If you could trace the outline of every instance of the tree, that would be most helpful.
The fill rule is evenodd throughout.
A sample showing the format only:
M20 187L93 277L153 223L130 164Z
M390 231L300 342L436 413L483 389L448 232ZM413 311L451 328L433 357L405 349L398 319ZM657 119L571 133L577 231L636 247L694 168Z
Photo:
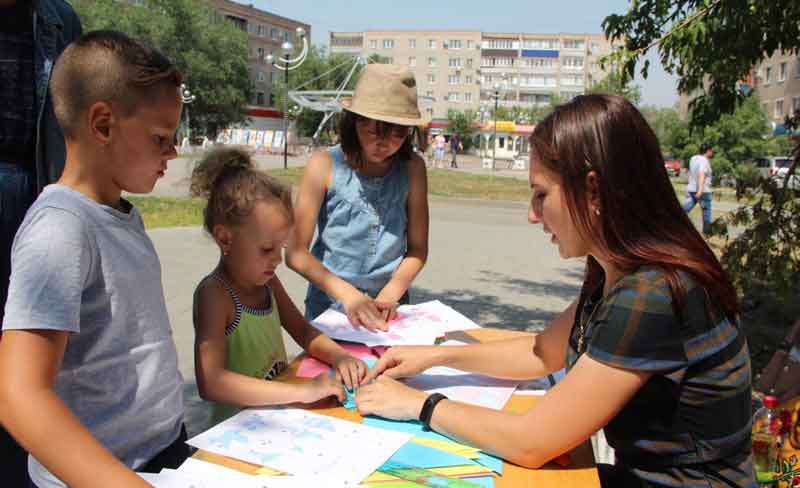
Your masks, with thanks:
M612 70L607 76L592 86L588 93L616 93L624 96L635 105L639 104L641 100L641 90L639 86L634 84L622 74Z
M447 115L451 131L459 136L459 137L462 142L464 151L470 150L473 140L472 136L475 131L473 124L478 121L478 113L472 110L459 111L453 109L449 109Z
M633 3L625 14L608 16L603 22L604 31L619 47L605 60L607 64L619 66L621 75L629 79L633 77L639 59L656 46L665 69L679 76L678 92L697 95L690 104L692 128L696 131L712 125L744 103L751 91L742 85L754 66L778 50L789 52L800 50L800 3L796 0L745 1L737 0L648 0ZM800 207L791 193L770 180L763 180L755 187L737 182L737 195L756 198L750 207L740 209L722 224L745 226L743 233L728 241L722 256L722 263L745 298L745 303L753 313L764 310L760 319L745 320L756 363L759 351L773 349L785 334L785 329L800 313L800 302L796 298L800 288ZM800 145L795 145L792 154L794 161L787 175L792 175L800 157ZM800 111L786 121L791 131L800 123ZM644 62L640 72L646 78L650 63ZM721 233L728 239L727 229L723 226ZM753 148L742 148L742 155ZM725 138L724 131L714 135Z
M135 38L143 40L157 48L174 61L183 74L187 85L196 97L190 108L192 128L213 137L220 129L245 120L247 105L250 95L247 34L217 14L211 5L204 0L143 0L138 4L108 0L75 0L74 4L86 31L98 29L112 29L122 31Z

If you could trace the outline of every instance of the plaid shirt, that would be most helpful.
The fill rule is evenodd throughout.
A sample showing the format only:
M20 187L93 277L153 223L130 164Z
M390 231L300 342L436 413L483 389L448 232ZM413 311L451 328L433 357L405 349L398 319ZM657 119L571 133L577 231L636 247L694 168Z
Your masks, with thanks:
M751 376L749 355L745 336L739 323L732 324L718 313L710 302L704 288L685 272L679 274L687 294L680 319L674 313L671 294L663 273L655 268L644 267L617 282L606 297L602 297L602 287L584 303L580 318L585 328L583 352L593 359L616 368L649 372L653 375L605 428L606 437L616 452L616 464L611 471L614 480L604 479L608 486L649 486L756 487L750 451L751 413ZM572 332L568 361L570 368L577 359L579 328L576 324Z

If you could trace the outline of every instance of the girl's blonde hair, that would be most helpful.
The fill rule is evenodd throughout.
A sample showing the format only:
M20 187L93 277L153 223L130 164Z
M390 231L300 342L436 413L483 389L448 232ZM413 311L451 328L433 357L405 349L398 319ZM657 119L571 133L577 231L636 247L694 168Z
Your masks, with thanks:
M214 226L218 224L229 225L239 225L251 214L256 203L260 201L270 201L282 205L291 223L293 216L290 188L274 178L255 168L248 151L240 147L224 147L210 150L196 165L191 176L190 192L193 196L207 198L207 204L203 211L204 227L209 233L213 233Z

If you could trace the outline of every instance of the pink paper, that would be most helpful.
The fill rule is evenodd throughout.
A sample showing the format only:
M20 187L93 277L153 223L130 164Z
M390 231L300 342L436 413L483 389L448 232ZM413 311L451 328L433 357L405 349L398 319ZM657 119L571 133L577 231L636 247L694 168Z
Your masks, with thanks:
M295 376L302 378L312 378L317 376L322 373L326 373L331 369L329 365L310 356L305 356L302 361ZM345 344L340 344L348 353L354 357L361 359L378 359L389 347L379 346L369 347L362 344L353 344L347 343Z

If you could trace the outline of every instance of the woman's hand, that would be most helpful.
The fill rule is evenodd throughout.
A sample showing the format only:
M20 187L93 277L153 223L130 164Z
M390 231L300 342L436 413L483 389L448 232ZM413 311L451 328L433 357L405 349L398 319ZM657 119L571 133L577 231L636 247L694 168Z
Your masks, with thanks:
M394 378L400 378L414 376L438 364L441 353L443 352L441 346L396 346L389 349L386 353L382 355L378 361L368 373L362 381L362 384L368 383L376 378L380 375L388 376Z
M394 420L403 420L418 419L423 405L428 395L426 392L414 389L386 376L381 376L375 382L361 387L356 394L355 399L358 410L361 415L371 414Z
M345 386L348 390L352 390L358 386L364 378L368 371L368 367L363 361L348 354L342 354L334 361L332 365L334 369L342 379Z
M318 375L309 382L304 383L305 393L303 403L312 403L324 398L331 396L335 396L341 403L344 400L345 396L341 378L338 373L334 375L325 372Z

